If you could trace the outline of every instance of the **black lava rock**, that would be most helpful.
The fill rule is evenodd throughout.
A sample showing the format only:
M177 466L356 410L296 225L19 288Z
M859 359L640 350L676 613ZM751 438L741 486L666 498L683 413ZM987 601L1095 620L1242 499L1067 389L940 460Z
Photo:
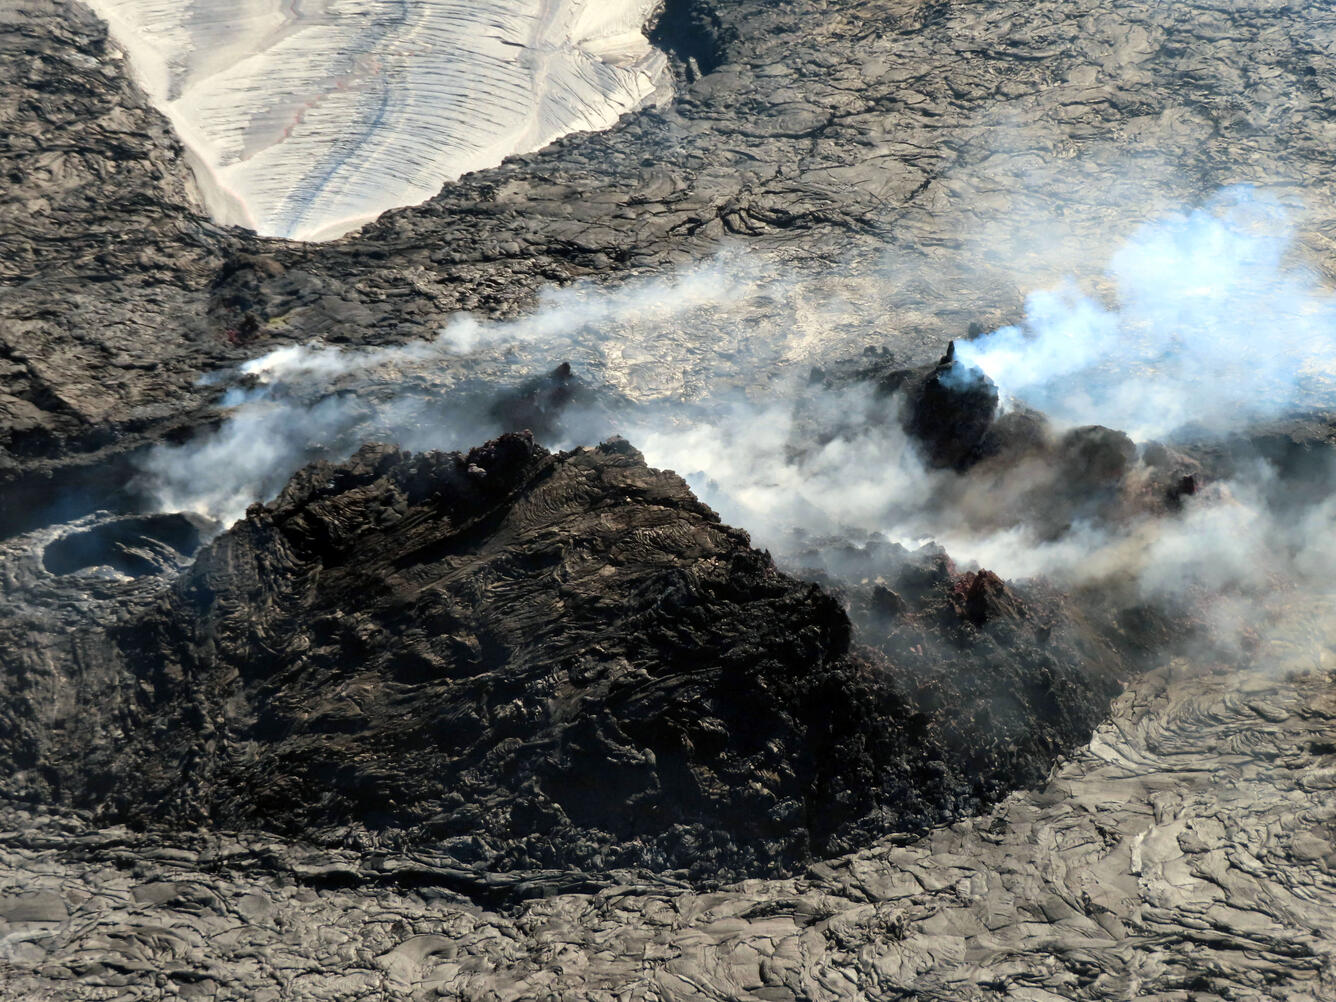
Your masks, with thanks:
M894 829L916 829L966 812L1034 777L1089 733L1115 687L1107 663L1087 659L1066 631L1040 654L1030 608L992 575L959 576L943 554L907 563L888 586L855 595L859 618L895 624L865 631L877 647L853 645L850 619L834 593L786 575L739 530L722 525L675 474L652 470L626 441L551 455L525 434L507 434L465 454L409 454L388 446L366 446L346 464L315 463L203 550L162 599L120 624L78 637L67 674L80 679L81 744L35 740L22 705L0 707L24 737L0 735L0 755L46 778L49 796L136 825L266 829L339 839L352 828L405 844L468 845L469 866L489 871L559 867L596 871L619 865L689 870L700 879L782 871L815 855L841 851Z

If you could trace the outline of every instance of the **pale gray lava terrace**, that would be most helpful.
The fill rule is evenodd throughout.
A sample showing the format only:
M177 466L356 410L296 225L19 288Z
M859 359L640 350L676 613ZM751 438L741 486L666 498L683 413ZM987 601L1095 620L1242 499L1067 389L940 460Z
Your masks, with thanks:
M534 150L569 132L603 128L667 90L667 61L643 36L653 4L644 0L495 0L472 2L358 0L341 2L88 0L126 54L130 68L189 148L203 200L219 221L246 225L267 236L320 240L336 237L393 207L425 200L462 173L495 165L508 155Z

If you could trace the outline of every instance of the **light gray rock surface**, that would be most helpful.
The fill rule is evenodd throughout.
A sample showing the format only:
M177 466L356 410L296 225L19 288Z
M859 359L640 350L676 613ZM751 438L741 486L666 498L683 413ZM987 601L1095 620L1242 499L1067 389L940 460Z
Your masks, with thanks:
M969 999L1327 999L1336 997L1336 885L1332 833L1336 818L1336 703L1331 695L1331 636L1315 635L1312 642L1266 653L1281 674L1179 665L1144 679L1118 701L1113 720L1041 790L1016 794L989 814L915 839L895 839L854 855L815 865L800 879L748 882L703 894L627 872L617 885L594 893L560 894L503 911L452 894L429 854L402 856L369 845L332 852L283 841L210 832L166 842L120 829L92 831L77 817L7 808L0 837L0 998L446 999Z
M311 239L335 238L393 207L423 201L464 172L494 166L509 154L529 152L573 131L605 129L625 113L666 95L667 60L641 33L654 8L653 1L551 3L535 0L482 3L409 3L375 0L310 7L271 0L166 5L149 0L90 0L89 6L105 19L138 80L190 148L201 194L215 220L247 226L269 236Z

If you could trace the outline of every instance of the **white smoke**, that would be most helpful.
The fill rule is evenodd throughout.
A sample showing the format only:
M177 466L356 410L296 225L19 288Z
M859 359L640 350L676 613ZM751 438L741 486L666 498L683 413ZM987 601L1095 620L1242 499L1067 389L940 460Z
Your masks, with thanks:
M591 363L602 364L626 346L613 336L647 327L657 333L700 310L724 308L744 298L766 295L789 281L769 274L764 258L725 250L714 259L665 277L653 276L610 287L584 283L545 289L532 313L512 320L485 322L470 314L459 314L439 330L432 340L385 348L361 350L316 346L286 346L243 364L239 371L265 384L324 381L380 369L380 379L393 378L395 373L454 363L463 357L486 351L511 351L524 346L541 346L548 349L583 351Z
M783 559L815 540L885 538L912 545L934 538L963 565L978 563L1014 580L1042 575L1071 586L1120 577L1155 602L1208 593L1247 603L1282 581L1310 579L1324 570L1312 540L1334 538L1331 503L1277 516L1269 466L1262 461L1188 499L1179 514L1133 512L1116 525L1081 516L1057 530L1026 517L1036 498L1062 489L1061 472L1037 458L964 475L928 467L899 422L898 403L862 383L832 390L806 377L806 366L860 350L876 332L878 274L851 270L799 275L760 255L732 251L675 275L629 281L612 288L585 283L547 293L531 315L496 323L460 315L428 341L397 347L350 351L319 346L283 348L243 366L222 427L192 443L156 449L145 465L145 480L160 506L235 519L250 502L274 496L291 473L314 456L350 454L365 439L391 440L410 448L465 449L502 430L486 413L487 394L567 360L608 405L567 415L565 437L543 444L564 449L621 433L643 451L650 465L679 471L705 501ZM1144 225L1111 257L1107 303L1079 289L1075 281L1030 297L1025 322L957 345L957 358L988 373L1006 396L1047 412L1059 425L1096 423L1128 431L1133 437L1222 435L1264 418L1333 403L1323 375L1336 347L1333 301L1293 256L1293 231L1280 204L1235 188L1197 209Z
M291 474L313 458L346 456L367 439L389 440L413 449L467 449L502 430L488 419L477 386L507 387L564 359L574 362L581 374L616 392L641 401L697 397L724 355L775 362L785 347L776 342L758 350L743 329L722 330L718 319L739 303L781 301L793 291L792 279L778 275L765 258L725 251L715 259L668 276L637 279L612 288L585 283L545 291L533 313L512 320L486 322L465 313L455 317L428 340L393 347L351 350L322 345L286 346L243 364L220 402L227 416L220 427L185 444L154 448L142 464L142 487L161 510L192 510L228 523L240 517L248 505L274 496ZM618 430L610 426L589 430L604 437ZM700 332L713 329L719 335L696 342Z
M931 473L898 421L898 401L879 396L866 384L836 392L803 385L794 378L775 387L775 396L767 401L738 400L708 412L708 420L693 419L695 414L661 406L622 429L622 434L639 447L651 465L677 471L727 522L747 528L759 543L782 553L791 546L795 532L803 536L889 530L896 536L927 534L911 526L929 500L938 474ZM842 427L842 433L812 442L810 428ZM793 400L800 395L805 397L801 421L796 418Z
M979 366L1009 394L1061 421L1119 428L1138 438L1170 436L1186 430L1215 435L1295 410L1329 406L1333 393L1327 374L1336 358L1336 302L1307 269L1289 262L1295 236L1288 212L1278 201L1245 188L1231 188L1196 210L1146 224L1115 254L1107 270L1115 302L1107 307L1072 282L1028 296L1025 321L956 347L961 361Z

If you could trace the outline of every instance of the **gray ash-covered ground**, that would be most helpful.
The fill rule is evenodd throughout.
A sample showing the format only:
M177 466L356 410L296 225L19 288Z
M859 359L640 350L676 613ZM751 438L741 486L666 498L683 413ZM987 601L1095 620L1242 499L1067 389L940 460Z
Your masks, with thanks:
M331 850L264 836L207 831L171 839L91 825L86 816L8 807L0 836L0 917L8 928L2 983L9 998L433 999L761 999L1097 1000L1326 999L1336 990L1331 790L1336 783L1336 710L1331 701L1332 640L1326 610L1296 605L1289 615L1312 630L1303 644L1258 652L1268 670L1212 672L1184 665L1143 678L1115 704L1111 721L1040 789L1014 795L993 811L918 839L888 841L784 880L753 880L707 894L623 871L614 887L581 888L502 909L450 890L458 871L428 850L400 852L373 844ZM513 902L517 884L499 875L492 885Z

